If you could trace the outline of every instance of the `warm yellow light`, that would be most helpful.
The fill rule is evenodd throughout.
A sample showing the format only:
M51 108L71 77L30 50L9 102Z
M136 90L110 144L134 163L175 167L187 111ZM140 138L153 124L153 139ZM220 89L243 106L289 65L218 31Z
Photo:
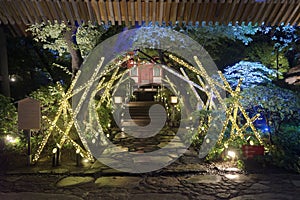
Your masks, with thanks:
M53 154L57 153L57 148L53 148L52 152Z
M227 155L233 159L236 157L236 153L233 151L228 151Z
M170 102L173 104L177 104L178 102L178 97L176 96L171 96L170 98Z
M117 104L122 104L122 97L120 96L114 96L114 103Z

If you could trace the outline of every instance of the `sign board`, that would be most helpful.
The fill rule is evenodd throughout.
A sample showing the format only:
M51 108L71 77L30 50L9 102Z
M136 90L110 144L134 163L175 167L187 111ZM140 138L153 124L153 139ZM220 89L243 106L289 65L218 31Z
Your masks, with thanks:
M41 119L41 109L40 102L34 99L30 98L26 98L19 101L18 102L18 128L21 129L29 130L32 129L40 129Z

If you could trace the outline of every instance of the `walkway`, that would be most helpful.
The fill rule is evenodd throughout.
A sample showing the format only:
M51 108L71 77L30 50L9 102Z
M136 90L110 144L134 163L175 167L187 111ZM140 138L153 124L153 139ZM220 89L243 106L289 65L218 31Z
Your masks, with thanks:
M234 200L243 199L299 199L300 191L300 175L281 171L273 171L267 168L257 168L247 173L231 167L228 163L223 163L207 164L198 159L195 151L187 151L185 155L169 166L161 170L155 172L143 174L129 174L111 169L98 162L85 167L76 167L74 163L68 165L55 168L50 167L41 169L36 167L24 168L17 170L10 170L0 175L0 199L59 199L79 199L128 199L132 200L149 199L153 200L157 199L162 200L213 199L230 199Z

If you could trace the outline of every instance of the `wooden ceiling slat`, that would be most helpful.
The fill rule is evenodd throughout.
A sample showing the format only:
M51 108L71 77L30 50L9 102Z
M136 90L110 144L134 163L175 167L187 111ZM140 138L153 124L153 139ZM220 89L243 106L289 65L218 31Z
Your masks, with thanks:
M91 7L92 6L94 11L96 15L97 21L99 25L102 23L100 9L98 5L97 1L92 1Z
M10 24L14 25L15 23L15 21L9 13L7 8L6 8L4 4L0 4L0 7L2 11L3 11L5 16L7 16L7 18Z
M113 16L115 16L113 8L113 5L111 0L109 0L107 1L109 14L108 17L109 15L109 21L111 21L111 24L114 25L115 25L115 17Z
M21 3L22 5L22 2L15 0L16 1L11 1L13 5L15 12L17 12L19 14L20 18L20 24L22 20L23 24L28 24L29 22L29 21L26 16L26 14L24 14L24 11L20 5Z
M5 16L5 14L3 15L1 11L0 13L0 19L2 23L6 25L9 24L8 20ZM0 7L1 9L1 4Z
M216 0L211 1L213 2L209 2L206 14L204 20L205 21L210 22L214 22L215 19L214 18L215 12L214 12L216 4Z
M122 0L121 5L123 6L121 7L122 11L121 9L122 13L121 11L123 18L124 16L124 19L126 26L129 26L129 18L128 5L126 0Z
M202 3L202 0L197 0L197 1L194 5L196 6L193 6L193 10L192 13L191 18L190 20L195 24L197 21L200 8L200 4Z
M89 14L87 11L88 10L87 6L87 3L83 0L79 0L81 1L77 1L77 6L79 15L82 22L83 23L88 23L86 22L91 21L91 17L90 19Z
M267 1L268 6L267 7L264 11L264 13L262 17L260 17L258 21L260 22L259 24L263 23L263 21L266 25L267 24L267 20L266 22L268 16L269 16L273 9L275 4L274 5L274 1L270 0Z
M59 20L60 18L54 2L55 1L49 0L47 0L48 5L49 9L49 10L53 11L51 12L53 17L53 21L57 21L59 22L62 20Z
M43 9L41 5L41 2L38 0L35 1L35 2L37 9L38 13L38 17L43 19L41 20L46 23L47 23L48 20Z
M247 2L247 0L240 0L240 2L238 4L237 9L234 16L232 20L233 23L237 23L236 22L241 24L241 21L239 21L240 18L243 12L244 12L245 6Z
M288 19L290 15L290 13L293 13L293 10L298 6L295 4L295 0L292 0L292 2L290 2L286 11L284 12L283 13L283 14L279 20L278 18L278 23L280 24L286 22Z
M191 22L192 14L192 12L194 4L194 0L190 0L190 1L187 7L186 12L186 22L189 23Z
M141 0L137 0L137 20L139 25L142 25L142 4Z
M240 0L233 0L233 2L231 4L231 8L229 12L229 14L227 18L226 20L225 18L226 23L232 22L234 25L235 23L234 19L235 13L239 4Z
M15 5L16 1L9 0L9 1L11 5L12 6L8 6L7 9L9 10L9 14L10 12L13 16L16 23L20 25L21 23L25 23L22 21L24 20L23 17L24 17L23 14L19 8L18 4L17 6Z
M266 20L267 24L272 24L273 19L277 16L278 16L280 8L282 7L282 0L278 0L278 1L274 6L274 7L268 16Z
M254 19L255 22L259 24L261 24L261 21L258 21L260 16L262 15L264 11L266 6L267 6L267 2L266 1L264 2L259 2L255 3L258 4L260 9L259 10Z
M230 13L230 7L232 3L232 0L228 0L230 1L226 1L223 5L222 14L219 21L221 24L225 24L223 23L227 20L225 19L230 15L229 11Z
M101 19L103 19L105 24L109 24L107 23L109 22L106 8L104 0L99 0L98 2L98 6L100 9Z
M79 25L83 24L81 22L81 17L79 15L77 1L76 2L73 0L71 0L72 9L75 16L76 17L74 17Z
M253 9L254 11L255 3L254 5L255 1L256 0L250 0L247 2L245 2L244 6L244 10L241 14L240 17L239 22L245 22L247 25L249 21L249 19L251 16Z
M18 23L18 26L11 26L17 28L21 28L29 24L45 22L49 20L52 22L56 21L60 22L62 21L73 24L77 21L79 23L90 21L95 22L99 24L112 22L113 26L117 22L120 24L125 21L126 25L135 25L136 21L140 25L145 21L147 25L150 22L164 24L179 22L193 23L206 21L207 22L218 22L222 24L235 23L235 21L248 23L259 24L263 22L267 25L277 25L283 23L288 24L299 25L300 15L300 0L204 0L0 0L0 24L8 24L13 25ZM22 29L14 31L21 33Z
M36 7L35 0L32 0L28 2L30 4L27 4L27 7L34 17L35 19L35 23L41 23L42 21L42 20L39 16L38 12L38 8Z
M172 2L172 5L171 14L170 20L173 26L174 25L176 24L177 16L177 10L178 8L179 0L174 0L176 1Z
M170 21L170 10L171 8L172 0L167 0L165 8L164 21L168 24Z
M11 0L8 0L9 3L10 1L10 6L8 6L5 8L8 14L12 16L12 21L13 19L14 23L19 24L21 24L21 20L19 14L20 13L17 13L13 5L12 4Z
M60 10L59 14L62 16L62 21L65 21L63 22L68 23L68 21L67 17L63 8L62 2L60 1L56 1L56 4L58 8L58 10Z
M164 0L160 0L159 5L159 18L158 19L159 25L162 25L163 21L164 7Z
M116 13L117 20L119 25L123 24L122 23L121 9L120 4L120 0L115 0L114 3L114 13Z
M48 5L48 1L43 1L41 2L41 6L42 8L44 13L46 13L46 14L47 21L51 21L49 22L54 23L55 18L54 13L54 11L50 8L52 7Z
M272 20L271 25L273 26L280 23L280 20L284 14L289 5L291 5L291 3L287 1L284 1L282 6L280 7L278 12L276 16L275 14L275 18Z
M92 4L90 0L85 0L87 6L89 18L91 22L93 22L97 21L99 25L101 24L101 20L95 19L95 16L93 11L94 11ZM94 4L94 1L93 2Z
M33 24L34 22L34 21L31 15L30 15L28 10L30 10L26 7L26 3L25 5L24 1L20 0L22 1L19 1L19 4L18 4L21 8L25 14L25 15L27 18L29 22L29 23Z
M291 22L290 24L299 26L300 24L300 9L299 4L295 10L296 11L294 17L294 18Z
M75 20L74 16L72 12L72 10L68 1L66 0L62 0L62 3L63 1L62 7L64 10L68 21L65 23L70 23L74 25L75 25Z
M150 8L149 1L150 0L145 0L145 15L144 13L145 17L145 22L147 26L149 23L149 14L150 10L149 6Z
M151 5L152 11L150 9L150 12L152 12L152 18L151 20L154 24L157 20L156 19L156 0L152 0L152 4Z
M258 9L259 11L259 6L260 4L256 2L254 1L256 0L253 0L253 5L250 10L248 14L249 15L245 15L246 18L243 20L247 22L247 23L252 22L252 18L253 20L255 16L256 16L257 12Z
M135 4L134 0L130 0L130 12L131 14L129 16L130 21L133 26L135 25ZM131 15L131 19L130 17Z
M201 24L203 20L204 22L204 19L206 15L208 0L205 0L205 2L204 0L200 6L200 8L197 21L199 21Z
M186 2L186 0L183 0L179 3L180 7L178 15L179 13L178 18L178 20L176 21L178 21L180 26L181 26L183 21L184 21L184 13L186 5L187 0Z
M214 14L214 18L216 18L216 22L217 21L219 22L220 20L220 16L223 16L225 1L226 0L221 0L219 1L221 2L217 3L216 8Z

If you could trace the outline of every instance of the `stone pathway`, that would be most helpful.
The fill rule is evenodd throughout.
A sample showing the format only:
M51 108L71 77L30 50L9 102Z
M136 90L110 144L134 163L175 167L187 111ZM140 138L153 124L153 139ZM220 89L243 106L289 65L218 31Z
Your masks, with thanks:
M224 165L220 166L213 164L209 165L202 162L192 152L187 152L185 155L169 166L161 170L155 172L140 174L133 174L121 172L107 167L100 163L95 163L89 167L69 168L64 169L64 166L36 171L26 168L16 171L10 171L0 175L0 199L73 199L127 199L142 200L146 199L173 200L203 199L207 200L214 199L232 199L230 200L253 199L299 199L300 191L300 175L291 173L273 173L266 171L263 173L247 173Z

